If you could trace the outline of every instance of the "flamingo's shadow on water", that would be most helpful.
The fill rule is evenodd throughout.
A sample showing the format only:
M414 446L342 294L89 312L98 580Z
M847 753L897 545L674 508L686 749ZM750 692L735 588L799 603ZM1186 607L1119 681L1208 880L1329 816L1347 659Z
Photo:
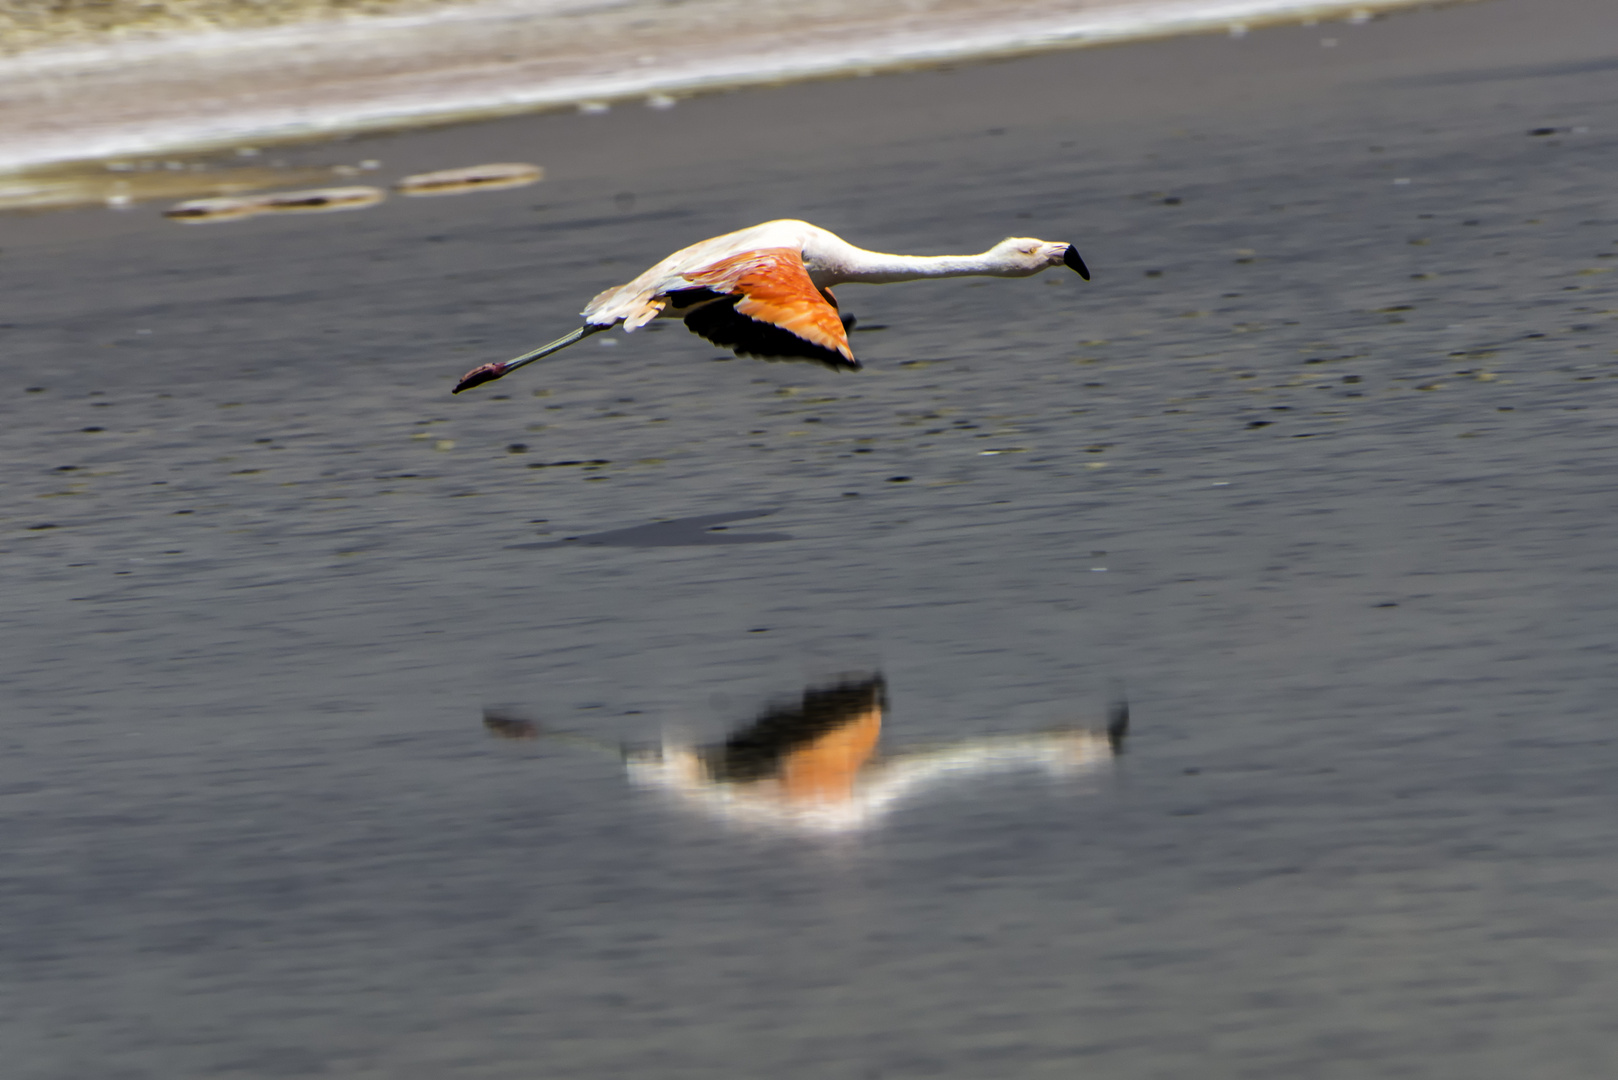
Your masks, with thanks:
M682 546L707 546L777 542L793 539L789 533L732 533L722 523L765 516L775 513L773 509L702 515L566 538L562 540L508 545L508 549L525 550L587 546L608 546L644 548Z

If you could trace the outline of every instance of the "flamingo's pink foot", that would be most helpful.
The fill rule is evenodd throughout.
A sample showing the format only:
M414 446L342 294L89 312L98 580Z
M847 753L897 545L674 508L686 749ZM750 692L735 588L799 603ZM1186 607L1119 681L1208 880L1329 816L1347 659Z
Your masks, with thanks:
M479 366L463 375L453 390L452 394L457 394L467 389L502 377L509 369L509 364L505 362L493 362Z

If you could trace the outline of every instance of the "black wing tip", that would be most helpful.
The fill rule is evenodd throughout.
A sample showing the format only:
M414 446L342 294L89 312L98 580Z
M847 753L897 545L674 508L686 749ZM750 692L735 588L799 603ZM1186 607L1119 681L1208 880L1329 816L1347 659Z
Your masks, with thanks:
M1091 274L1075 246L1070 244L1064 255L1064 263L1080 275L1083 280L1087 281L1091 280Z
M813 361L835 370L859 370L861 366L852 356L808 340L780 326L737 312L734 305L743 297L736 294L713 294L714 300L694 307L682 318L689 330L714 344L729 349L738 357L749 357L772 361Z
M846 676L825 684L813 684L804 690L800 700L779 702L766 708L751 722L732 731L724 742L704 750L713 779L722 782L748 782L776 776L790 753L862 719L874 708L885 711L888 705L886 680L880 672Z

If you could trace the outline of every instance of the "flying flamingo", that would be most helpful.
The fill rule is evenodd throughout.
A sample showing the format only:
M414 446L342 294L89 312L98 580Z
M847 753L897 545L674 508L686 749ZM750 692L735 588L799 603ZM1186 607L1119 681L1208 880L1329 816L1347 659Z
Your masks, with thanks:
M858 370L831 287L847 282L882 283L955 276L1027 277L1059 264L1069 266L1087 281L1091 274L1073 244L1012 237L977 255L913 256L878 253L854 247L827 230L799 220L775 220L700 242L674 253L628 283L598 294L583 310L584 325L561 338L509 361L484 364L463 375L453 394L492 380L621 323L628 333L658 318L681 317L692 332L741 356L818 361L834 369Z
M620 757L634 783L664 791L680 803L736 824L819 834L855 832L873 826L902 801L929 788L1015 770L1039 769L1061 778L1104 769L1122 750L1129 726L1129 706L1121 699L1112 706L1105 731L1070 727L1023 735L990 735L882 754L878 749L887 705L886 683L879 674L805 689L799 702L784 702L768 709L718 744L696 747L667 743L657 747L628 747L586 735L551 729L516 714L486 708L483 723L492 734L508 739L552 739Z

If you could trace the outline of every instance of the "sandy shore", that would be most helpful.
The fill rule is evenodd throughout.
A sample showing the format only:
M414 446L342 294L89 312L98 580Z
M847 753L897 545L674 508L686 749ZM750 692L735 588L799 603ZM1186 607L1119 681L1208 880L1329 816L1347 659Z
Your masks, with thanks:
M1617 972L1613 626L1618 623L1618 406L1613 9L1605 0L1504 0L1352 26L1279 29L1038 56L1000 64L715 94L663 109L555 113L287 151L286 168L371 158L377 180L475 161L532 160L548 170L540 185L458 198L396 199L350 213L180 226L149 205L0 218L0 455L1 814L0 1031L8 1078L344 1076L345 1080L943 1077L1608 1079ZM1119 774L1074 784L1023 774L932 788L869 834L835 845L730 832L631 787L618 760L485 735L480 707L498 703L611 743L713 737L825 675L877 669L887 676L893 748L1096 722L1117 680L1132 698L1136 732ZM1076 242L1095 275L845 288L862 374L731 360L679 329L600 338L472 394L448 395L458 373L566 332L583 300L688 241L783 214L803 216L873 248L936 254L1026 234ZM741 542L632 547L624 529L695 534L730 516Z
M227 148L235 145L497 116L585 103L678 96L740 86L1208 31L1237 32L1273 22L1371 17L1380 12L1426 5L1426 0L1122 0L827 0L808 6L742 0L688 0L684 3L496 0L407 15L125 40L25 52L0 59L0 172L78 161Z

